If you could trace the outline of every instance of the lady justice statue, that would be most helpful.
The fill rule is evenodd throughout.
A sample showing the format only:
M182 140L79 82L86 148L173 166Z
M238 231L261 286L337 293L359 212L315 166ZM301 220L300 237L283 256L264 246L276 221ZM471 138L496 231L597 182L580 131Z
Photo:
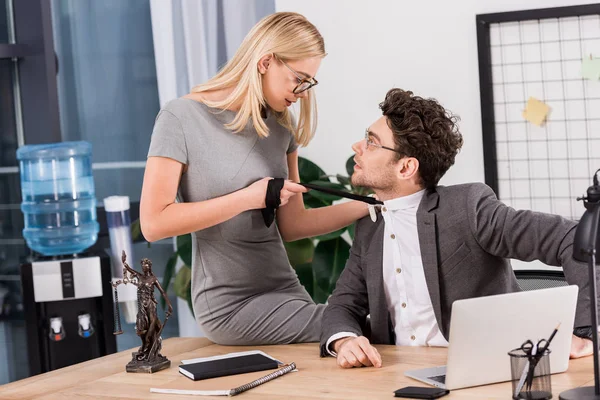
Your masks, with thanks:
M136 323L136 334L142 339L142 344L137 352L132 353L132 359L126 366L126 372L140 372L153 373L169 367L171 362L164 356L160 354L162 339L160 335L168 319L172 313L173 309L167 295L152 271L152 262L146 258L141 259L142 273L137 272L127 264L124 250L122 254L123 270L123 279L113 283L115 299L115 335L122 334L117 290L117 286L122 283L126 285L130 283L137 286L137 295L138 309ZM161 323L157 315L157 302L154 296L154 288L157 288L165 300L168 308L166 312L165 320Z

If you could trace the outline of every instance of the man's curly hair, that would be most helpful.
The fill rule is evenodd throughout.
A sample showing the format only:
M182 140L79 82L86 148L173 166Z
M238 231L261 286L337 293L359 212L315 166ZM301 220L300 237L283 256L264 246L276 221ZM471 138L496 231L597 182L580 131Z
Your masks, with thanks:
M463 144L463 139L458 129L457 123L459 118L445 109L434 99L424 99L418 96L414 96L412 92L394 88L387 92L385 99L379 106L387 120L388 125L394 134L395 147L401 154L397 154L397 160L405 156L416 158L419 162L419 171L422 187L431 188L436 186L441 178L454 163L456 156Z

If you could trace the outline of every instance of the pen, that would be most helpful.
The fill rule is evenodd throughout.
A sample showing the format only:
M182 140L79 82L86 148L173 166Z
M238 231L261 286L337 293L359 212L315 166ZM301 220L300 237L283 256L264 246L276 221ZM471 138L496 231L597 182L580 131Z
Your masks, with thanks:
M535 356L531 360L529 376L527 378L527 390L530 391L534 375L535 369L537 365L541 359L545 354L550 344L557 332L560 326L560 322L546 341L546 345L542 347L538 346L538 350Z
M539 352L539 357L543 356L544 353L548 348L550 344L557 332L561 324L562 323L559 323L552 333L548 339L546 343L546 346L543 347L542 351Z

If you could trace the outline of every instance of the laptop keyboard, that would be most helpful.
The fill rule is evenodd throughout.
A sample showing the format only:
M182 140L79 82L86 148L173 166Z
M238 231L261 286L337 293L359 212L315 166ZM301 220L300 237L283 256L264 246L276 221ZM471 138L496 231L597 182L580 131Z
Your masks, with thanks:
M437 376L434 376L428 377L428 379L445 384L446 375L441 375Z

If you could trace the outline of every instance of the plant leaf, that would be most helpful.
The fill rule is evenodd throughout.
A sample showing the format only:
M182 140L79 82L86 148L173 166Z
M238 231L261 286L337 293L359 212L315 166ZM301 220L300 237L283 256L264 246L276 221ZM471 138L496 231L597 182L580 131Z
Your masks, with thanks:
M189 292L188 290L188 293L185 299L187 303L189 308L192 315L193 316L195 317L194 308L193 310L193 305L191 297L191 288Z
M350 186L351 186L351 179L348 177L339 174L335 176L337 177L336 178L340 184L344 185L346 188L346 191L348 188L346 187Z
M312 262L315 247L312 240L307 238L295 241L284 243L285 248L291 265L295 266Z
M320 192L316 190L312 190L308 193L312 196L330 204L334 201L341 199L340 196L327 193ZM347 189L341 184L329 181L313 181L309 183L328 188L343 191Z
M173 286L176 295L186 300L190 295L191 285L191 269L188 265L183 265L176 274Z
M324 291L328 296L335 285L336 281L344 267L349 255L350 246L343 238L339 237L332 240L319 242L315 250L315 254L313 260L313 270L315 281L315 293L317 293L317 287Z
M319 286L315 285L314 287L314 291L312 297L316 304L325 304L327 301L329 297L330 293L328 293L319 287Z
M137 242L145 240L141 232L141 226L140 221L141 220L137 219L136 220L132 222L130 227L131 231L132 242Z
M305 288L314 301L313 293L314 289L314 285L313 270L312 263L306 263L304 264L296 265L294 268L298 276L300 282Z
M189 309L190 307L190 312L192 313L192 317L196 318L196 314L194 314L194 304L192 302L192 295L190 292L190 295L186 300L188 304Z
M350 238L353 240L354 240L355 234L355 229L356 223L354 223L347 227L349 234Z
M348 174L349 178L350 177L353 175L354 171L354 167L356 163L355 163L354 159L354 155L351 155L346 162L346 170Z
M331 205L331 202L328 202L321 199L319 199L313 196L309 193L303 193L303 199L305 207L312 208L318 208L327 206Z
M317 181L312 181L309 183L324 187L339 190L344 190L345 188L344 186L339 183L329 181L328 179L327 181L321 180L315 180Z
M367 196L374 193L370 188L363 187L357 186L353 186L352 184L352 193L354 193L360 195Z
M192 265L192 245L191 234L182 235L178 236L176 240L177 244L177 252L179 256L182 260L184 264L189 266Z
M326 175L324 171L314 163L302 157L298 157L298 164L300 179L300 181L304 183L319 180L322 176Z
M338 279L345 267L347 261L349 257L350 248L351 246L344 239L340 237L339 239L339 245L337 253L341 260L336 260L332 273L330 277L330 283L328 292L329 296L335 288Z
M342 235L346 230L346 228L342 228L342 229L322 235L315 237L320 241L326 241L337 238L338 237Z
M326 205L331 205L334 201L339 200L342 198L339 196L326 193L320 192L313 190L312 191L311 196L318 199L322 202L328 204Z
M168 293L168 289L173 276L175 271L175 268L178 257L177 253L172 254L167 263L164 272L162 286L165 292ZM160 301L164 310L165 307L165 300L162 295Z

